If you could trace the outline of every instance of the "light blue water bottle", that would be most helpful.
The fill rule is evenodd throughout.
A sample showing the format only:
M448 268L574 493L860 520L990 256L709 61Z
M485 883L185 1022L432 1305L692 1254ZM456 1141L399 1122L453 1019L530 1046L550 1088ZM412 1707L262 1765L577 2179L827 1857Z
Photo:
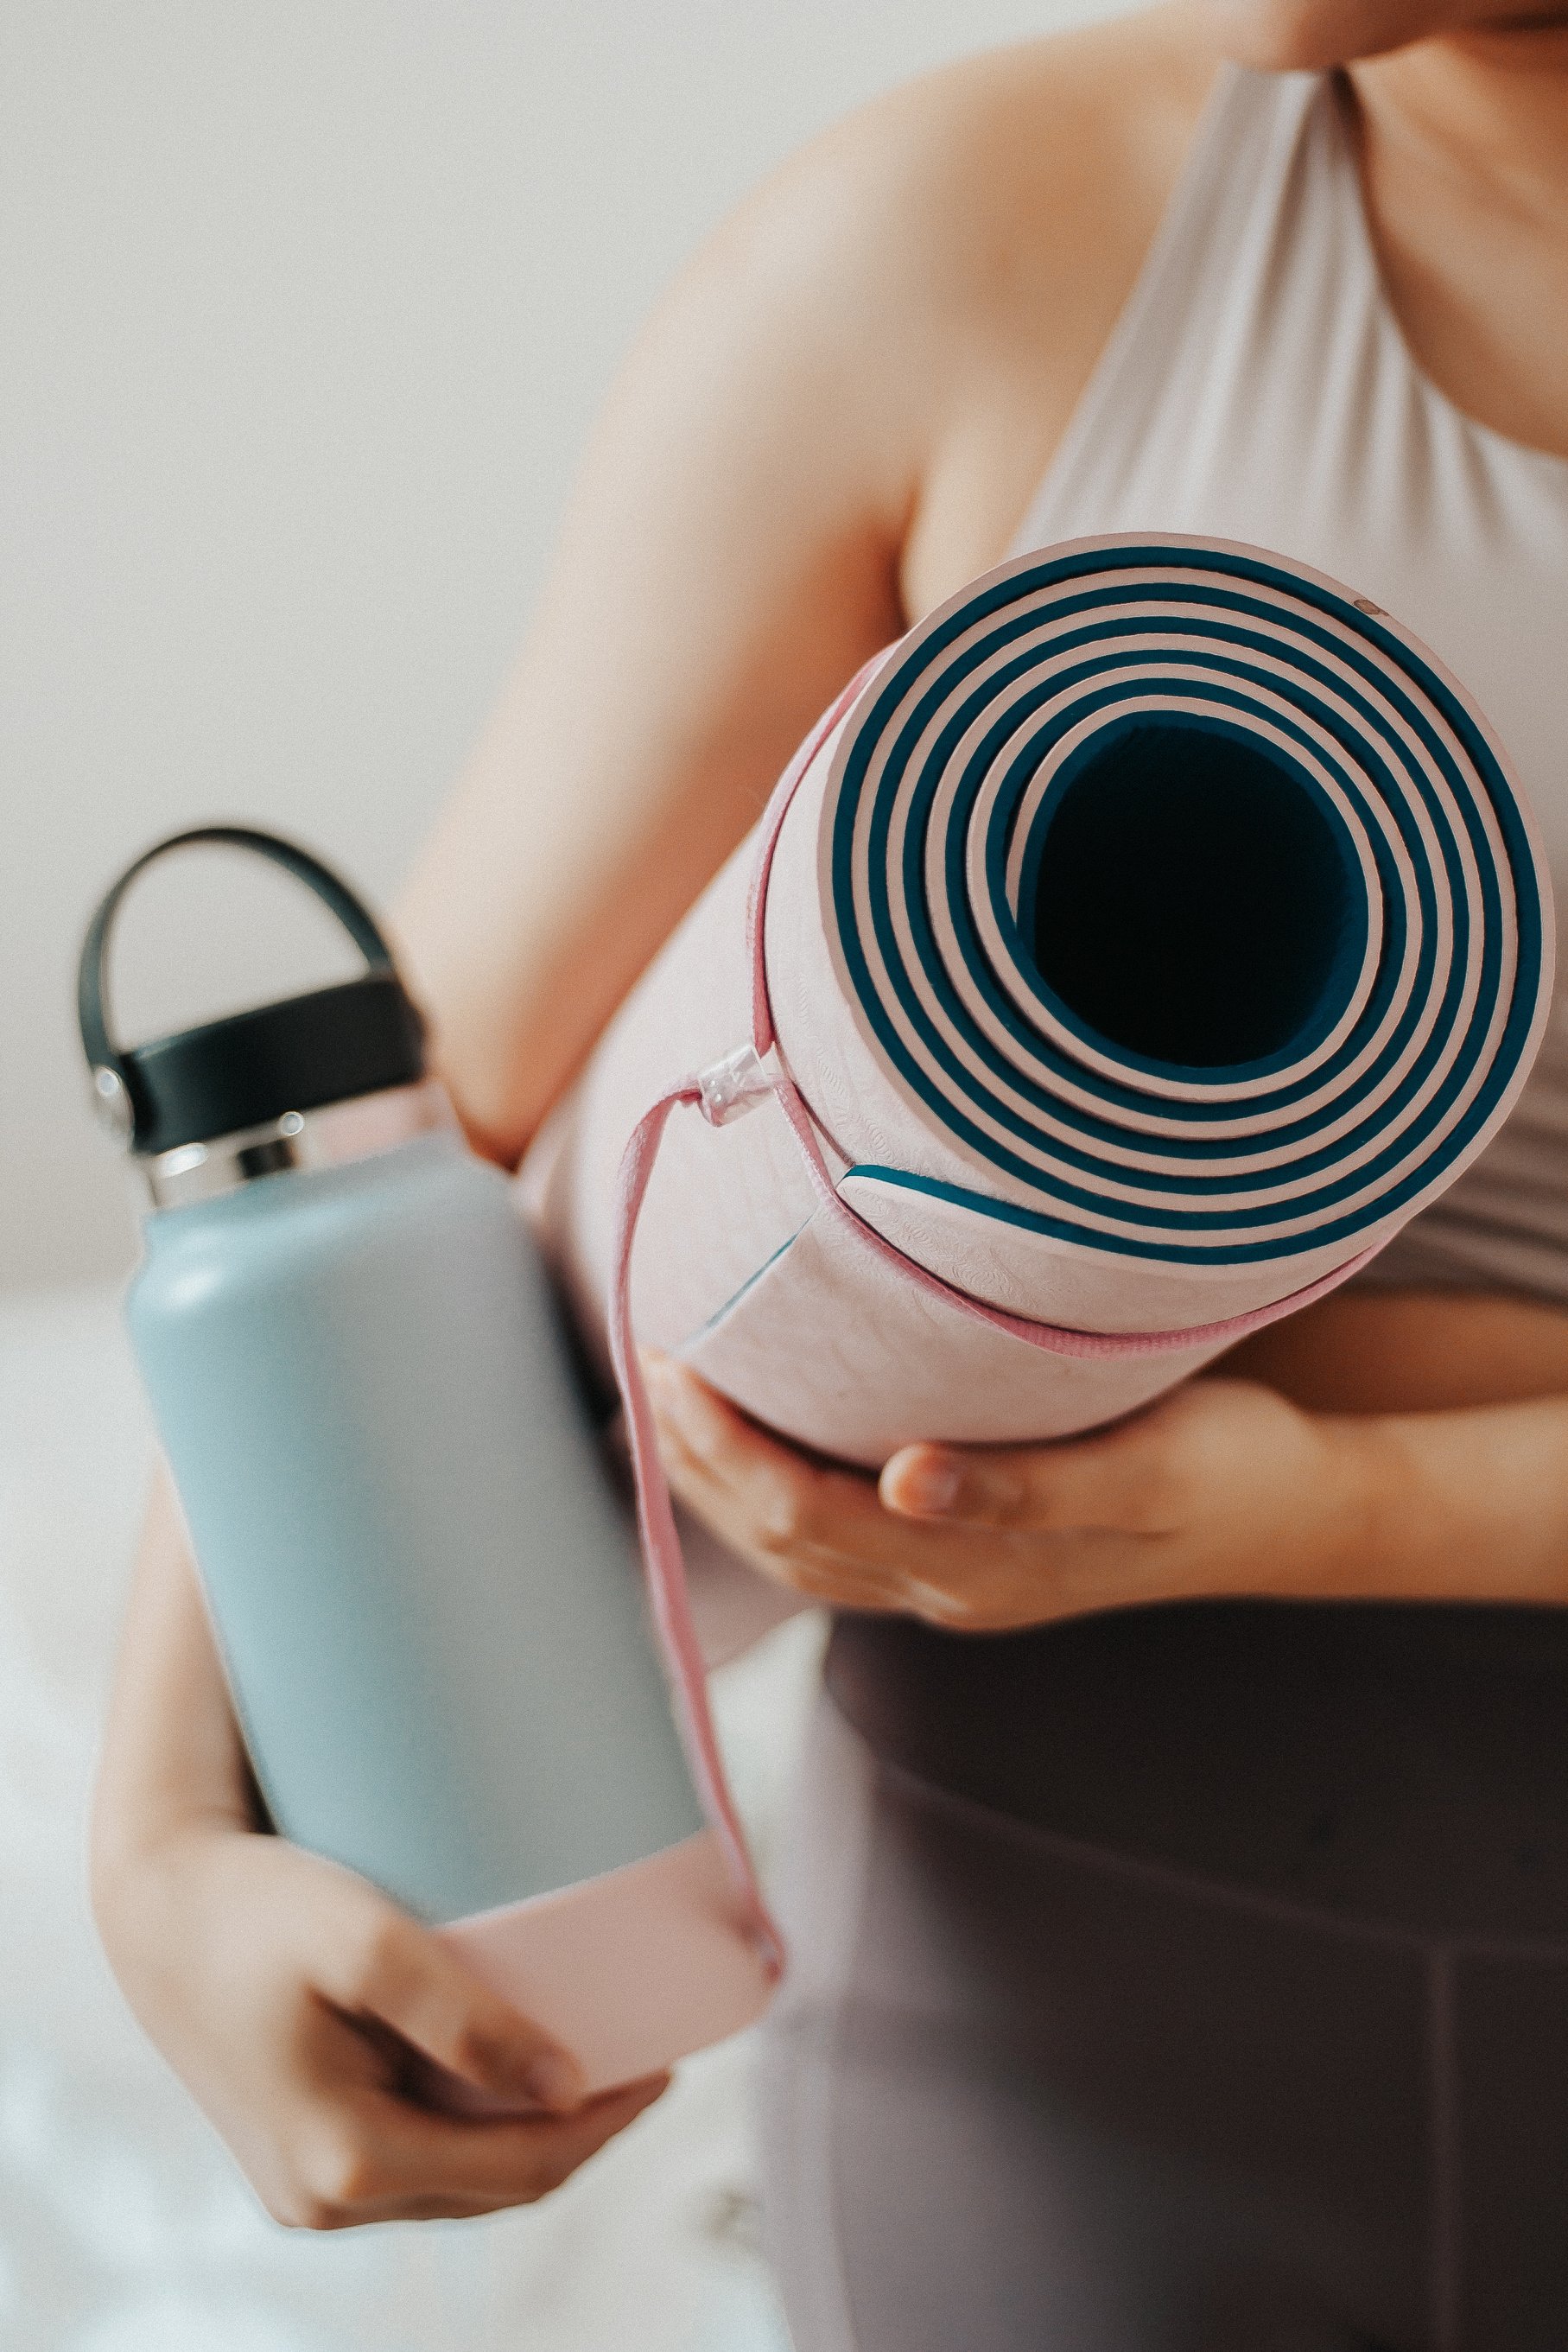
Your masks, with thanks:
M136 859L99 906L82 949L78 1012L99 1107L146 1179L145 1256L128 1294L129 1331L188 1526L240 1723L270 1815L282 1833L356 1870L454 1937L492 1981L579 2054L594 2086L639 2076L738 2027L765 2004L768 1982L693 1785L648 1628L634 1540L591 1428L549 1286L505 1176L470 1152L424 1060L423 1027L372 916L336 876L299 847L248 828L210 826L173 835ZM104 987L110 931L128 885L157 857L198 842L251 850L297 876L338 916L367 960L363 975L129 1049L111 1041Z

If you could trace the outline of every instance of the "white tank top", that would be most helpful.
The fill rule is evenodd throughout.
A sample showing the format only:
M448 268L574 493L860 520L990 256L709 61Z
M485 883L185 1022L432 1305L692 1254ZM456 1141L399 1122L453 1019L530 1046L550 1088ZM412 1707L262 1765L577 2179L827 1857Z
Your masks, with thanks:
M1568 930L1568 460L1513 443L1459 412L1416 365L1386 299L1364 215L1342 84L1333 76L1260 74L1227 68L1211 98L1186 168L1142 270L1015 543L1018 552L1083 534L1145 530L1247 541L1306 562L1367 595L1423 638L1476 698L1507 748L1538 818L1552 869L1561 939ZM1503 1129L1469 1171L1384 1252L1366 1281L1513 1288L1568 1307L1568 998L1562 982L1533 1077Z

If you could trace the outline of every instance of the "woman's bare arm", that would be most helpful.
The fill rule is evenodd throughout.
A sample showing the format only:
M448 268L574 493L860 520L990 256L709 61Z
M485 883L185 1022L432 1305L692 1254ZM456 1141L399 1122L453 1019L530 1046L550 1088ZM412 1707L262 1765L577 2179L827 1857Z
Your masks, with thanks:
M1001 556L1124 298L1184 155L1216 62L1176 10L965 65L898 92L830 135L758 194L698 257L652 320L594 436L539 610L500 710L402 896L398 920L405 953L434 1016L441 1061L470 1127L503 1161L514 1160L645 963L750 824L805 730L862 662L915 616Z

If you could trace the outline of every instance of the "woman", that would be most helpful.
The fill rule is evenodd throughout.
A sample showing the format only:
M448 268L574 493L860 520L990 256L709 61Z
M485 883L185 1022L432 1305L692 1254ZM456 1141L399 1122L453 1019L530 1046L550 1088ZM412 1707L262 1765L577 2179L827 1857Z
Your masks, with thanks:
M687 1499L764 1571L841 1609L796 1835L789 1911L795 1958L767 2072L770 2212L800 2352L980 2347L1546 2347L1568 2333L1568 1042L1560 1018L1526 1098L1484 1160L1357 1286L1252 1342L1207 1379L1108 1434L1001 1454L909 1448L873 1483L791 1454L668 1366L659 1381L671 1473ZM1568 6L1518 13L1482 0L1228 0L1162 12L959 67L882 102L801 157L718 236L653 321L597 433L549 590L507 703L403 900L401 930L470 1134L512 1163L649 955L740 835L804 727L862 657L1009 549L1094 530L1152 529L1257 541L1351 581L1433 644L1503 733L1568 883L1568 787L1552 686L1568 614ZM158 1507L143 1548L107 1745L95 1843L96 1901L110 1953L139 2013L226 2134L275 2214L315 2226L487 2209L542 2194L658 2094L658 2083L580 2106L563 2053L357 1881L256 1832L241 1754L171 1513ZM431 2116L399 2088L410 2043L486 2085L531 2088L538 2117L476 2126Z

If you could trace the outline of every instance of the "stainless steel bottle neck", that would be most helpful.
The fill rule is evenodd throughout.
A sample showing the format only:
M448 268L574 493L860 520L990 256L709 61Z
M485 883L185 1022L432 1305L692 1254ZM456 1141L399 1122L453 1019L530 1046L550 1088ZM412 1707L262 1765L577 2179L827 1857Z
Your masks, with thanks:
M434 1078L417 1084L388 1089L304 1112L288 1112L266 1124L205 1141L190 1143L137 1162L154 1208L162 1210L214 1198L273 1175L291 1171L327 1168L378 1154L425 1133L457 1128L445 1087Z

